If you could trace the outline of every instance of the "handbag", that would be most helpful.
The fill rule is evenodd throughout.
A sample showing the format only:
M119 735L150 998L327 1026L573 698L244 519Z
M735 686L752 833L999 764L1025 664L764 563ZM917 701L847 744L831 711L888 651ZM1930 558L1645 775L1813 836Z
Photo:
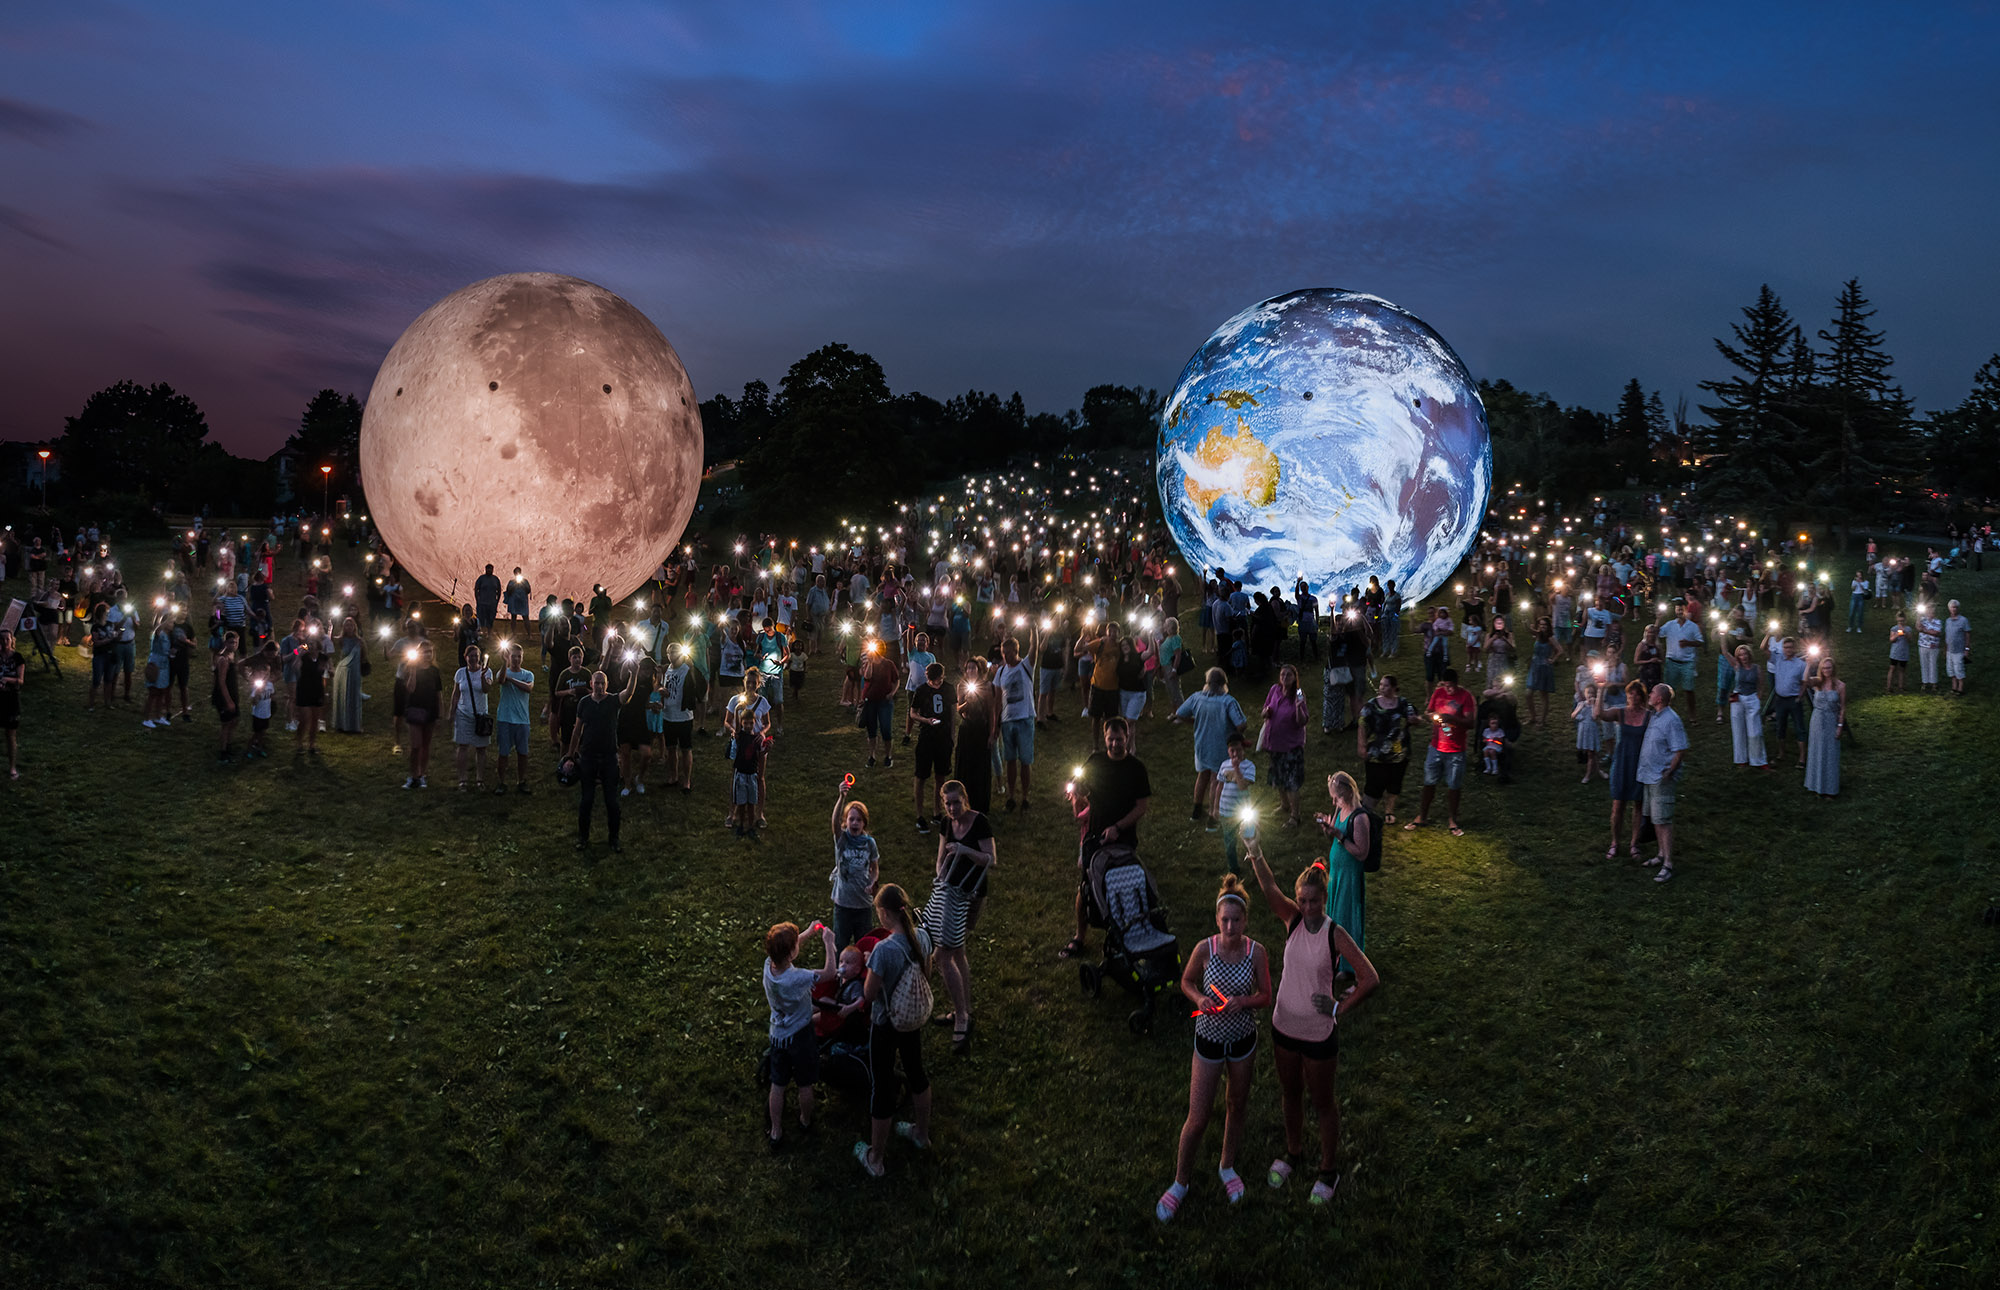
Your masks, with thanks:
M490 710L483 712L476 710L483 691L474 693L473 698L475 709L473 716L473 733L475 738L490 738L494 732L494 720ZM470 689L469 669L461 668L460 675L466 678L466 689Z
M933 990L921 960L911 953L909 963L891 993L888 1003L889 1020L896 1030L905 1033L920 1031L929 1021L935 1003Z
M1194 663L1191 653L1183 646L1177 652L1173 667L1173 672L1176 677L1183 676L1194 670Z

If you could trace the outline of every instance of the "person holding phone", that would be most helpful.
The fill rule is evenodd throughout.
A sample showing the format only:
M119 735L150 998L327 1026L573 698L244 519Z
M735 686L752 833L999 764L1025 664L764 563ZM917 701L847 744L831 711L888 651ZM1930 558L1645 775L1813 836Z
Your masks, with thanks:
M1264 725L1262 747L1270 757L1270 782L1277 789L1286 817L1285 828L1296 828L1299 823L1299 800L1305 772L1304 743L1310 707L1303 690L1297 668L1290 663L1280 667L1277 681L1267 693L1262 710Z
M296 653L297 677L293 689L293 710L297 724L295 747L302 747L310 756L317 756L316 736L322 727L322 715L327 699L327 662L323 627L317 619L308 622Z
M1268 908L1286 927L1281 973L1271 1020L1275 1059L1280 1087L1285 1151L1271 1163L1266 1179L1273 1189L1284 1187L1304 1153L1304 1100L1309 1092L1320 1132L1319 1174L1307 1200L1321 1206L1333 1200L1339 1179L1340 1118L1334 1085L1338 1059L1338 1019L1369 996L1379 983L1379 974L1347 930L1327 914L1327 871L1317 863L1298 874L1290 897L1281 891L1255 835L1245 834L1249 859ZM1337 985L1336 962L1352 965L1354 982L1343 990Z

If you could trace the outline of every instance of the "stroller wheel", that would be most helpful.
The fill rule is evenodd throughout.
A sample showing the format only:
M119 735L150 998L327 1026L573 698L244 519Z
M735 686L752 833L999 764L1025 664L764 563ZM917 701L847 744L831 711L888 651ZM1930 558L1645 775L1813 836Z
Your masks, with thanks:
M1079 963L1078 970L1080 989L1095 998L1101 993L1102 973L1096 966L1086 963Z
M1128 1015L1128 1028L1136 1035L1144 1035L1149 1033L1152 1025L1152 1018L1150 1010L1142 1009Z

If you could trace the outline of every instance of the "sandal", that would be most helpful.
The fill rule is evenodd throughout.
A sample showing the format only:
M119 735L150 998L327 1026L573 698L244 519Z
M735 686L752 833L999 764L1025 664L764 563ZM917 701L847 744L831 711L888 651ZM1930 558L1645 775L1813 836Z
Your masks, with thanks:
M1269 1168L1267 1179L1268 1185L1274 1189L1281 1188L1293 1173L1293 1167L1285 1157L1280 1157L1273 1160Z
M1657 855L1643 862L1644 867L1653 867L1663 865L1663 858Z
M1331 1202L1337 1190L1339 1179L1338 1174L1333 1174L1329 1182L1329 1175L1322 1173L1309 1194L1309 1204L1323 1206Z
M861 1166L871 1177L880 1178L886 1174L886 1166L879 1162L871 1164L869 1158L870 1151L869 1144L864 1141L856 1141L852 1154Z
M897 1121L894 1127L896 1135L905 1139L919 1149L928 1149L931 1145L929 1139L918 1137L914 1122L904 1121Z
M1669 881L1673 875L1673 865L1669 862L1663 864L1659 872L1655 876L1654 880L1657 884Z
M1426 821L1421 817L1404 824L1404 831L1415 831L1422 827Z
M1618 852L1618 844L1614 841L1608 848L1605 854L1607 859L1616 859Z
M1058 959L1065 960L1083 956L1086 952L1086 947L1083 941L1077 938L1073 938L1057 952Z
M1449 832L1451 836L1458 837L1464 836L1465 831L1460 825L1454 824L1449 826Z
M1217 1171L1223 1183L1228 1203L1233 1205L1241 1202L1248 1188L1239 1175L1232 1169L1223 1168Z
M1163 1193L1156 1204L1156 1217L1159 1222L1164 1223L1169 1222L1176 1214L1182 1200L1171 1188Z

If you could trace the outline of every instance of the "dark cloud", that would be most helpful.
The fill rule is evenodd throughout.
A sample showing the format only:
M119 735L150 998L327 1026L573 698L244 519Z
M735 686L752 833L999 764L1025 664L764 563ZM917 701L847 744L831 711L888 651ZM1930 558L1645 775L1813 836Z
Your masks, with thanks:
M39 144L51 144L87 129L91 123L82 118L60 110L42 107L15 99L0 96L0 135Z
M56 249L68 251L74 249L71 245L50 232L42 222L13 206L0 205L0 229Z

